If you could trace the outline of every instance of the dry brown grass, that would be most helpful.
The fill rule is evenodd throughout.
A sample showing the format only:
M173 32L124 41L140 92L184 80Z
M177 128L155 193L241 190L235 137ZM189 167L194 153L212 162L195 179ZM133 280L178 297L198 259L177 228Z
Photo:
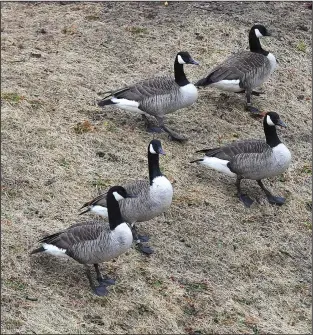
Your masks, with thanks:
M192 3L168 3L154 3L48 3L2 3L2 94L2 313L2 333L51 333L190 333L197 330L202 333L273 333L303 334L311 332L311 35L311 12L300 3L200 3L211 11L194 8ZM173 59L178 49L188 50L195 59L201 62L201 67L185 67L191 80L199 79L211 67L233 52L247 47L247 31L254 22L263 22L277 36L263 40L265 47L273 51L280 61L280 67L264 87L265 95L253 99L263 111L276 110L290 127L279 134L294 154L292 165L284 176L266 182L279 194L287 196L287 204L280 208L270 206L255 183L246 181L245 186L256 201L251 209L245 209L235 196L234 181L230 178L188 163L196 157L194 150L235 140L263 136L261 121L253 119L243 110L243 96L225 95L212 89L203 90L195 106L169 116L174 128L189 135L190 140L184 145L168 141L166 133L159 136L168 155L160 162L166 174L175 181L175 198L170 211L163 216L139 226L151 236L151 244L157 253L147 259L133 249L104 267L118 280L107 299L91 295L81 266L73 261L67 263L44 255L30 258L28 253L42 235L67 227L78 219L77 209L100 189L147 175L146 147L152 136L146 133L139 117L112 108L102 111L94 105L99 93L157 74L171 73ZM106 153L104 157L96 156L98 150Z

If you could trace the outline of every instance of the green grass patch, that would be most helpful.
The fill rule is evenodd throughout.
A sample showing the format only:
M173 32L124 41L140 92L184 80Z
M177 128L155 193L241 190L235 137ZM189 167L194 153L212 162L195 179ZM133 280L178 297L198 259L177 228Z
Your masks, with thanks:
M186 314L190 316L194 316L198 313L197 312L194 306L192 305L187 305L189 306L185 306L184 309L184 314Z
M302 172L308 174L312 174L312 166L308 165L304 165L302 169Z
M13 103L18 103L23 100L25 99L25 97L16 93L6 92L2 92L1 95L1 100L4 100Z
M85 19L88 21L96 21L100 20L100 17L96 15L87 15L89 16L85 16Z
M196 282L192 283L188 283L184 284L186 290L190 292L202 292L207 291L207 284L205 283L199 282Z
M64 167L68 169L70 167L70 163L67 159L66 161L66 158L61 158L59 162L60 166Z
M99 188L108 188L111 184L112 186L112 181L109 179L103 179L99 177L98 177L92 181L92 185Z
M302 223L304 224L303 225L309 229L310 230L312 230L312 222L306 221Z
M127 27L126 30L133 34L146 34L148 31L148 29L144 27L132 26L131 27Z
M115 132L117 131L117 127L113 122L109 121L104 121L103 123L103 127L104 127L106 131L111 132Z
M5 285L8 287L13 288L11 289L22 291L26 289L26 285L22 282L16 279L8 279L6 280L5 281Z
M297 45L297 47L296 47L298 51L303 52L305 53L307 48L306 43L305 45L304 41L300 41Z
M161 288L163 284L164 283L160 280L155 280L152 284L153 287L157 288Z

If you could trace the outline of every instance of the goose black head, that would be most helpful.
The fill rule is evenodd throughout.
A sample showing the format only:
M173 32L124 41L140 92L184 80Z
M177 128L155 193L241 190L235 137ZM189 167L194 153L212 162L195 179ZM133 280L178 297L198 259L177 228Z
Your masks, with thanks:
M279 113L273 112L267 112L265 116L265 122L270 126L274 126L278 125L286 128L287 126L280 118L278 114Z
M272 36L270 32L268 31L266 27L260 24L258 24L254 25L251 29L252 30L257 38L261 38L267 36Z
M119 201L126 198L131 198L135 197L127 193L127 191L121 186L114 186L110 188L107 194L107 196L111 195L111 193L114 197L116 201Z
M149 149L149 153L154 154L160 154L165 155L165 152L164 152L160 141L156 139L153 139L149 144L148 151Z
M179 64L188 64L199 65L199 63L192 58L188 52L182 51L177 54L176 58Z

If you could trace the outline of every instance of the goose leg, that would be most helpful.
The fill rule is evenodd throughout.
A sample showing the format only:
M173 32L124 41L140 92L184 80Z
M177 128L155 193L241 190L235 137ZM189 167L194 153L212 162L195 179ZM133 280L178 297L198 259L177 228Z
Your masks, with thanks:
M137 229L134 223L132 224L132 228L133 240L135 241L136 245L136 249L140 251L142 253L148 255L149 255L155 252L153 250L151 247L143 245L142 242L146 242L149 241L149 237L147 236L139 235L137 231Z
M259 96L263 94L265 94L265 92L260 91L262 92L258 91L252 91L252 93L251 94L255 96Z
M86 275L88 279L91 289L93 293L99 296L104 296L108 295L108 291L104 285L101 285L97 287L95 286L93 281L92 278L89 267L86 265L85 264Z
M159 127L155 127L149 120L148 117L144 114L142 114L142 118L145 124L145 125L147 132L152 133L161 133L162 131L163 130Z
M261 180L257 180L258 184L264 192L265 193L270 204L275 204L280 206L284 204L285 202L285 198L277 196L273 196L271 192L265 187Z
M132 228L133 240L137 243L143 242L147 242L149 241L149 237L144 235L139 235L137 231L137 228L134 223L132 226Z
M259 96L265 93L263 92L253 91L252 90L251 95L258 96ZM241 94L245 93L245 90L241 90L243 91L235 92L236 93L241 93Z
M251 90L247 90L245 91L246 95L246 110L254 114L260 114L259 108L258 110L257 108L252 106L251 103L251 95L252 91Z
M160 128L161 128L166 132L168 133L170 138L173 140L180 141L180 142L188 140L188 138L186 136L178 134L178 133L171 129L167 127L164 123L164 118L162 117L156 117L157 120L159 124Z
M253 201L250 197L245 194L242 193L240 185L242 178L238 177L237 176L236 184L237 190L237 194L240 200L242 201L245 206L249 208L252 205Z
M97 263L95 264L94 265L97 277L97 280L101 287L102 286L108 286L113 285L115 284L115 280L111 279L106 276L104 277L101 273L99 269L99 265Z

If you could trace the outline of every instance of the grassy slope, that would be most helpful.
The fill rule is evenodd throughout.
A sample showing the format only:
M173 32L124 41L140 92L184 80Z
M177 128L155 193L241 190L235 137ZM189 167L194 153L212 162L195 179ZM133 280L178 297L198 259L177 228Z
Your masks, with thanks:
M76 3L68 4L2 3L2 120L2 332L10 333L185 333L197 330L208 333L311 333L311 215L309 207L311 202L311 31L305 31L300 26L311 28L311 12L300 3L201 3L211 11L194 8L192 3L169 3L168 8L161 3ZM261 120L252 119L243 109L243 96L225 95L210 89L202 91L195 106L169 116L170 125L191 138L185 145L170 142L165 133L159 136L168 155L161 162L164 172L175 184L175 197L171 210L161 217L139 226L149 234L156 253L148 259L133 250L102 267L119 280L107 298L98 298L90 294L82 266L73 262L65 263L45 256L29 258L28 253L42 235L64 228L77 221L77 209L100 189L147 175L146 148L152 136L146 133L140 117L110 108L103 112L93 104L107 89L119 87L156 74L171 73L173 58L178 50L187 50L201 63L200 67L186 67L187 74L193 80L200 78L210 68L233 52L247 47L247 31L254 22L262 22L272 30L276 38L263 39L264 46L278 56L280 67L264 87L265 95L253 100L263 111L276 110L289 127L278 134L293 152L292 166L283 176L267 181L277 194L287 196L287 204L280 208L270 206L255 183L246 181L244 186L257 201L251 209L246 209L237 201L233 179L188 163L197 156L192 152L205 146L213 147L239 138L263 138ZM77 133L77 122L91 122L90 132ZM105 152L105 157L96 156L97 151Z

